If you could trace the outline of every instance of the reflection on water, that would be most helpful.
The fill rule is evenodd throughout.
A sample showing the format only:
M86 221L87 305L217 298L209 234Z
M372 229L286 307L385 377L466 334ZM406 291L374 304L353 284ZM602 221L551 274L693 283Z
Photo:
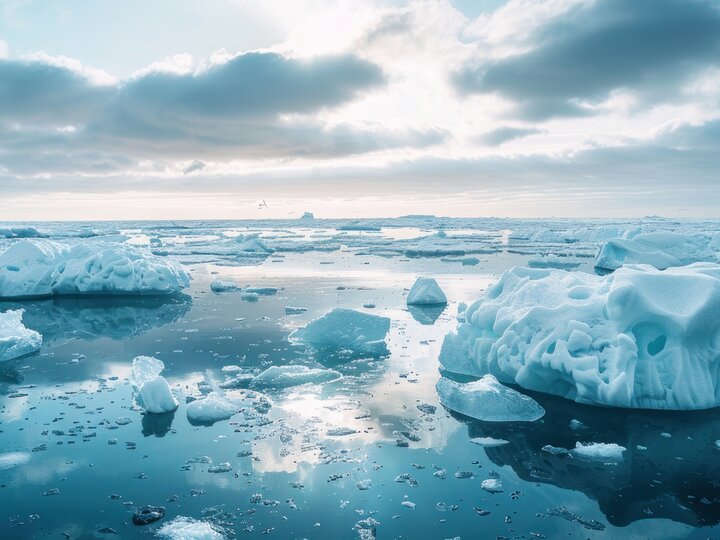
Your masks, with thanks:
M467 423L469 437L491 437L507 440L509 444L485 449L488 457L499 466L509 465L519 477L530 482L542 482L581 492L596 500L609 522L617 526L624 526L639 520L651 518L665 518L697 526L720 524L720 474L719 449L715 443L720 437L720 411L696 412L692 414L598 408L580 405L559 398L533 395L547 411L543 419L533 423L487 423L464 418ZM623 461L615 463L582 459L572 455L552 453L542 449L548 445L558 448L573 449L577 442L616 443L626 448Z
M437 320L446 308L448 306L444 305L409 305L408 309L413 319L423 325L433 325Z

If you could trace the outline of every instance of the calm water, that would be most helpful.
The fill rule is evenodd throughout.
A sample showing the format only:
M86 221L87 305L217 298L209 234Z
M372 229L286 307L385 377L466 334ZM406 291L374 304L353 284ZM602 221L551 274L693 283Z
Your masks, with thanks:
M454 328L458 302L476 299L499 271L523 260L520 255L481 256L479 265L468 267L432 259L383 258L344 251L291 253L250 266L189 265L194 280L186 294L160 300L83 298L23 303L26 325L44 334L40 354L0 364L0 454L20 453L19 463L0 465L0 538L150 538L158 527L179 515L210 521L228 537L254 537L334 539L367 537L388 538L720 538L720 449L720 412L661 414L584 407L559 399L533 394L548 413L535 423L483 423L451 415L439 405L434 387L439 377L437 358L443 336ZM249 369L288 364L333 367L345 376L338 382L266 392L274 406L265 414L240 414L211 426L191 426L185 414L185 396L200 396L203 381L223 382L228 364ZM314 353L286 339L291 330L337 306L359 309L368 302L377 306L369 311L392 318L387 358L352 358ZM165 415L146 415L135 405L128 377L133 357L148 354L164 360L167 381L183 396L178 411ZM421 274L435 275L451 301L445 311L406 310L405 289ZM569 448L577 442L614 442L628 448L622 463L585 462L541 450L546 445ZM209 281L218 277L237 280L239 284L279 287L278 293L247 303L236 293L212 294ZM135 506L164 505L166 518L142 528L131 523ZM508 440L508 444L485 449L469 439L483 436ZM503 492L489 493L481 488L482 480L499 478ZM231 472L209 473L205 455L215 464L229 462ZM305 314L286 316L285 306L307 307ZM394 238L414 238L415 231L401 228ZM327 431L345 427L356 432L338 436Z

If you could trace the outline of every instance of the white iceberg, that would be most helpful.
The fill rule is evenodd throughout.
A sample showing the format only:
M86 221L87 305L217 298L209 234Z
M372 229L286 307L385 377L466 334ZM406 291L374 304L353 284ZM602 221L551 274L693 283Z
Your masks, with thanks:
M421 278L416 280L408 295L407 300L407 305L438 305L447 304L447 298L446 296L434 278Z
M445 378L441 378L436 387L440 401L446 408L466 416L487 422L534 421L544 416L545 411L536 401L529 397L499 383L497 379L491 375L486 375L477 381L466 383L461 383Z
M188 420L193 424L205 425L228 419L238 413L240 409L239 405L225 396L221 392L213 391L204 398L195 400L188 404L186 412Z
M575 449L572 450L573 454L589 459L598 460L606 460L619 461L623 459L623 454L626 450L626 448L614 443L585 443L577 442Z
M171 521L165 524L156 531L156 536L165 540L222 540L227 537L220 532L210 523L206 521L202 521L183 516L177 516Z
M23 314L23 310L9 310L11 311L0 312L0 361L5 361L30 354L40 349L42 342L42 337L39 333L24 326L22 320Z
M605 270L614 270L626 264L648 264L659 269L665 269L677 266L682 266L696 262L720 262L720 250L713 249L713 243L710 238L702 235L693 235L670 232L653 232L639 234L632 238L618 238L610 240L601 246L596 256L594 263L595 267Z
M480 375L490 372L503 382L514 383L526 389L554 394L582 403L608 406L656 409L704 409L720 405L720 336L718 324L720 309L720 265L708 263L695 264L661 271L646 265L625 266L604 277L584 273L516 267L505 273L497 284L488 289L485 296L467 309L457 335L448 335L439 359L445 369Z
M79 243L72 246L48 240L23 240L14 244L0 255L0 298L26 298L45 297L55 295L110 294L162 295L177 292L189 285L189 276L183 269L170 261L161 259L139 249L120 244L88 243Z
M173 411L178 407L178 403L172 393L168 383L165 378L160 375L164 368L164 363L154 357L140 356L133 359L133 366L131 370L130 381L138 392L143 406L148 413L159 414Z
M288 365L286 366L272 366L255 377L252 381L251 386L258 386L280 388L284 388L306 384L321 384L336 381L343 377L339 372L330 369L312 368L300 365Z
M336 308L321 317L310 322L305 326L296 330L290 335L291 339L298 340L317 347L341 349L372 355L379 355L387 353L387 347L384 341L390 327L390 318L363 313L350 309Z

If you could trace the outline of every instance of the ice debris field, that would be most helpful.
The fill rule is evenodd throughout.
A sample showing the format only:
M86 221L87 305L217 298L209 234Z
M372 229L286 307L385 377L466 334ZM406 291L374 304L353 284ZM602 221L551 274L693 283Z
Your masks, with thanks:
M261 537L334 539L344 538L707 538L720 532L720 221L648 218L633 220L553 220L455 219L416 215L395 219L323 220L307 212L301 219L270 221L50 223L0 223L0 495L0 538L109 538L222 539Z

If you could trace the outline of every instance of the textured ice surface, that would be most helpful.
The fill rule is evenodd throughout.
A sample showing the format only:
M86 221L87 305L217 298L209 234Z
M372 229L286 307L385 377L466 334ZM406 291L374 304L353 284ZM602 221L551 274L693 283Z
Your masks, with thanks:
M421 278L417 279L408 294L407 301L407 305L431 305L446 304L447 300L446 296L434 278Z
M193 401L187 405L187 418L191 423L200 424L209 424L228 419L237 413L240 408L237 403L229 399L219 392L212 392L204 398Z
M611 460L618 461L623 459L623 454L626 450L626 448L614 443L585 443L577 442L575 449L571 450L575 454L589 459L604 460Z
M511 382L528 389L554 394L583 403L623 407L662 409L702 409L720 405L720 330L718 324L720 309L720 266L707 262L662 271L643 265L625 266L604 277L584 273L516 267L505 273L497 284L487 290L485 297L468 308L457 335L448 335L439 359L446 370L479 375L490 372L503 382Z
M234 291L239 289L239 286L233 281L216 279L212 281L210 287L213 292L219 292Z
M373 355L385 354L387 350L385 339L390 327L390 318L378 316L343 308L336 308L321 317L310 322L305 326L293 332L290 337L314 346L348 350Z
M711 238L706 236L669 232L651 232L637 235L633 238L622 238L610 240L602 245L598 252L594 263L595 267L607 270L614 270L625 264L637 263L650 265L656 268L661 269L677 266L681 266L700 261L713 262L720 262L720 246L715 246Z
M176 292L188 286L190 281L187 273L173 262L161 259L128 245L97 243L79 243L71 246L48 240L23 240L14 244L0 255L0 298L22 298L85 294L136 294L159 295Z
M445 378L441 378L436 387L440 401L444 406L453 411L479 420L491 422L523 421L530 422L541 418L545 413L544 409L533 399L499 383L497 379L491 375L487 375L476 381L468 383L461 383Z
M197 520L183 516L177 516L171 521L165 524L156 531L156 536L165 540L222 540L226 537L214 528L209 522Z
M42 344L42 338L39 333L24 326L22 321L23 315L23 310L8 310L10 311L0 312L0 361L4 361L26 355L39 350Z
M339 380L343 376L338 372L330 369L310 368L300 365L289 365L287 366L273 366L267 369L255 377L252 382L252 386L259 386L279 388L283 388L306 384L320 384Z
M148 413L158 414L172 411L176 409L178 404L165 378L160 375L164 368L164 363L154 357L142 356L134 358L130 378L130 382L139 393L143 406Z

